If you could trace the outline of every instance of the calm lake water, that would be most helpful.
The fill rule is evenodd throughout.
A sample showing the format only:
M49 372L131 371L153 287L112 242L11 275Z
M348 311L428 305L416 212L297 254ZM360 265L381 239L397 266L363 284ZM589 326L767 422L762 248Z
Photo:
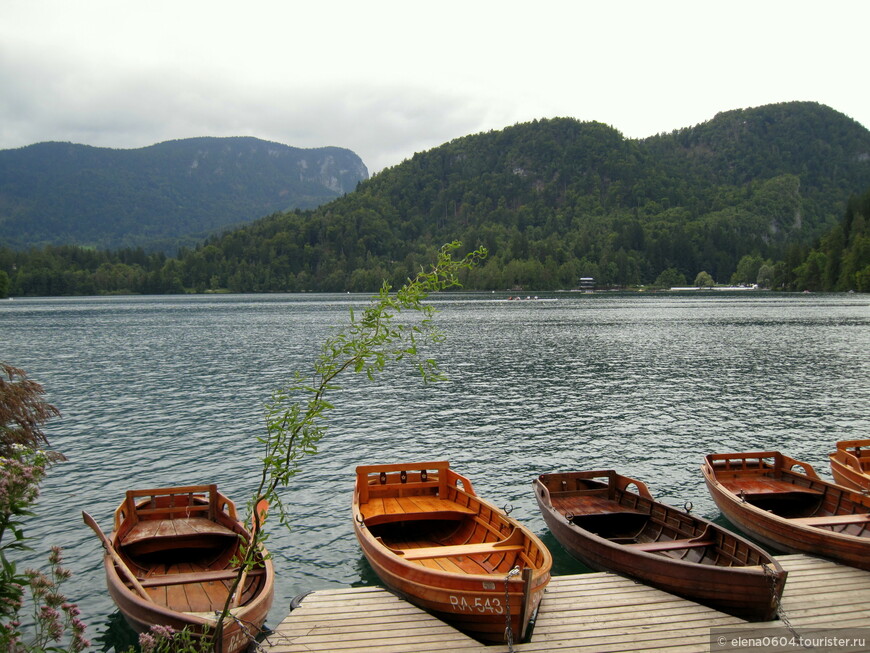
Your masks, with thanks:
M552 294L535 301L507 301L507 295L461 294L433 298L447 341L431 350L450 380L425 387L410 366L398 366L372 382L362 377L345 377L321 448L282 496L293 511L291 532L273 524L269 546L279 576L270 626L288 614L290 598L306 590L377 583L359 551L351 526L350 505L355 464L370 462L446 459L472 480L478 492L531 526L555 552L557 574L583 572L546 532L531 491L531 481L542 472L609 467L644 480L656 497L677 506L691 500L696 514L718 516L698 470L703 454L714 451L777 449L811 463L828 479L827 455L837 439L870 438L870 297L863 295L782 295L749 293L670 295ZM350 306L361 310L370 298L357 295L212 296L18 299L0 302L0 360L25 369L63 414L46 429L53 446L70 460L52 469L28 532L41 555L54 543L65 547L66 564L75 572L66 593L80 604L96 649L110 650L124 633L103 581L100 544L79 516L85 508L109 531L112 512L128 488L215 482L242 507L257 485L264 402L297 370L308 371L325 336L347 323Z

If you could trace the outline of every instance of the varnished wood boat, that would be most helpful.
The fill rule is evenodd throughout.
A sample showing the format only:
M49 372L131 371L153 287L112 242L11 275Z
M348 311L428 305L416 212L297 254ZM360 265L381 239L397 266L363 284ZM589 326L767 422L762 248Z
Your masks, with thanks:
M774 451L763 452L712 454L706 456L702 469L709 492L723 514L745 533L777 550L792 553L809 553L870 571L870 499L867 495L820 479L812 466Z
M542 474L533 484L536 498L547 526L566 551L589 567L601 571L612 571L753 622L774 620L787 575L777 561L756 545L730 531L702 518L654 500L644 483L611 470Z
M106 549L104 563L109 593L128 623L139 632L147 631L152 625L165 625L177 630L187 628L194 634L213 631L218 613L223 610L238 570L233 564L241 543L251 541L251 533L238 519L233 502L218 492L215 484L129 491L114 515L114 530L107 538L90 515L83 513L85 520L100 536ZM217 653L234 653L245 649L262 628L273 599L274 577L272 562L261 548L256 566L245 574L231 604L231 615L225 620L222 639L215 647ZM257 507L264 514L265 504Z
M483 642L504 642L508 635L506 627L509 623L512 641L524 640L550 577L552 558L544 544L529 530L477 495L468 479L454 472L446 461L405 464L364 465L357 468L352 510L355 532L365 557L385 585L393 592L435 615L458 629Z
M836 483L860 491L870 491L870 439L863 439L859 440L837 441L836 451L829 455L831 470Z

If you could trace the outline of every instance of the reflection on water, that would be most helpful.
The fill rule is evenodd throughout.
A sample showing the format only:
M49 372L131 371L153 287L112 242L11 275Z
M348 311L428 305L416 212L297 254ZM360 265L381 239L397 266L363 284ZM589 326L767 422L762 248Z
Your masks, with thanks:
M451 380L425 388L410 368L395 368L372 383L363 378L345 377L319 455L308 460L284 497L293 510L291 533L274 526L269 543L278 575L271 626L287 615L290 598L310 589L378 583L360 553L351 528L350 499L356 463L447 459L496 505L513 505L515 517L529 524L554 552L556 575L586 570L564 554L545 529L530 489L536 475L557 470L611 468L644 480L656 497L679 507L688 499L702 516L718 515L698 471L703 455L711 451L778 449L811 463L829 479L826 455L836 440L870 437L870 312L866 295L625 296L564 294L548 295L548 301L510 302L500 295L449 295L435 299L447 341L431 351ZM127 488L215 482L242 506L256 485L263 403L296 369L307 370L326 334L347 322L348 306L364 306L368 297L349 295L269 295L14 300L0 305L0 359L27 370L64 414L47 429L53 445L71 459L50 473L30 532L40 550L59 542L75 575L66 589L81 604L91 638L107 651L118 628L116 611L106 592L98 541L80 520L85 508L109 531L113 512Z

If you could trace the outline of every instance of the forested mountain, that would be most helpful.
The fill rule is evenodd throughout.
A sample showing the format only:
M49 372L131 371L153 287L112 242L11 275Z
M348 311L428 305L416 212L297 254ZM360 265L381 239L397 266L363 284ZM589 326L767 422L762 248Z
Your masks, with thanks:
M807 255L795 261L798 265L792 266L796 289L816 291L840 291L857 290L861 292L870 292L870 189L862 195L850 198L843 220L820 239Z
M466 288L544 290L576 287L580 277L594 277L599 287L689 283L702 272L719 283L762 281L765 286L798 290L812 276L804 264L807 255L841 225L851 198L870 190L870 130L825 105L797 102L720 113L710 122L641 140L628 139L607 125L564 118L542 120L457 139L414 157L360 184L357 190L314 210L277 213L207 241L175 259L160 259L129 251L106 258L73 250L44 251L28 261L19 258L12 292L42 294L125 291L148 292L227 289L238 292L375 290L384 278L396 285L432 259L441 243L460 239L468 249L483 244L491 255L465 282ZM858 250L845 278L829 269L827 279L837 276L839 289L855 288L858 272L870 264ZM0 269L11 270L16 260L0 251ZM69 274L70 267L82 272L77 279ZM99 265L99 276L86 272Z
M212 273L226 260L237 275L236 289L314 288L332 290L370 288L375 278L402 279L430 256L432 248L452 239L487 247L491 255L472 281L480 288L571 288L581 276L594 276L602 285L651 283L665 270L674 269L691 281L701 269L727 283L745 254L781 260L791 244L807 245L842 219L847 199L870 186L870 130L834 110L814 103L790 103L721 113L708 123L638 141L624 138L617 130L599 123L562 119L543 120L457 139L376 175L353 193L312 212L275 215L211 242L190 257L213 261Z
M314 208L354 189L369 174L359 157L349 150L333 147L301 149L248 137L232 138L198 138L170 141L139 149L108 149L68 143L48 142L0 152L0 244L16 249L53 244L106 248L137 247L174 254L180 245L192 246L223 228L244 224L277 211Z

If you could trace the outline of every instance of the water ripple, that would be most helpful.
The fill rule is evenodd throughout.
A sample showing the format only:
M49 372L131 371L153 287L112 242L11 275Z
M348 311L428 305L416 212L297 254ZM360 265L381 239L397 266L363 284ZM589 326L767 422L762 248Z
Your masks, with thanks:
M636 297L564 295L547 302L508 302L491 295L450 295L435 300L447 341L431 351L451 380L426 387L412 370L395 368L373 382L350 376L335 395L328 436L282 496L292 508L292 531L274 527L269 543L279 575L272 623L284 617L291 597L310 589L376 582L353 538L349 506L355 466L363 462L446 459L472 479L478 492L500 505L509 505L551 545L529 488L535 475L554 470L613 468L646 481L655 495L677 506L690 499L700 515L718 515L698 471L702 455L715 450L781 449L827 473L826 454L836 440L870 436L870 312L863 296ZM24 368L43 385L64 416L49 426L49 438L70 460L54 469L46 481L31 531L40 552L59 542L74 573L68 593L82 605L93 638L116 626L115 609L105 591L98 542L80 521L79 510L88 509L107 530L114 510L127 488L215 481L241 505L253 491L258 473L264 402L296 369L307 370L326 334L346 323L348 307L363 307L368 298L349 295L20 299L0 305L0 359ZM580 565L557 553L556 574L583 571Z

